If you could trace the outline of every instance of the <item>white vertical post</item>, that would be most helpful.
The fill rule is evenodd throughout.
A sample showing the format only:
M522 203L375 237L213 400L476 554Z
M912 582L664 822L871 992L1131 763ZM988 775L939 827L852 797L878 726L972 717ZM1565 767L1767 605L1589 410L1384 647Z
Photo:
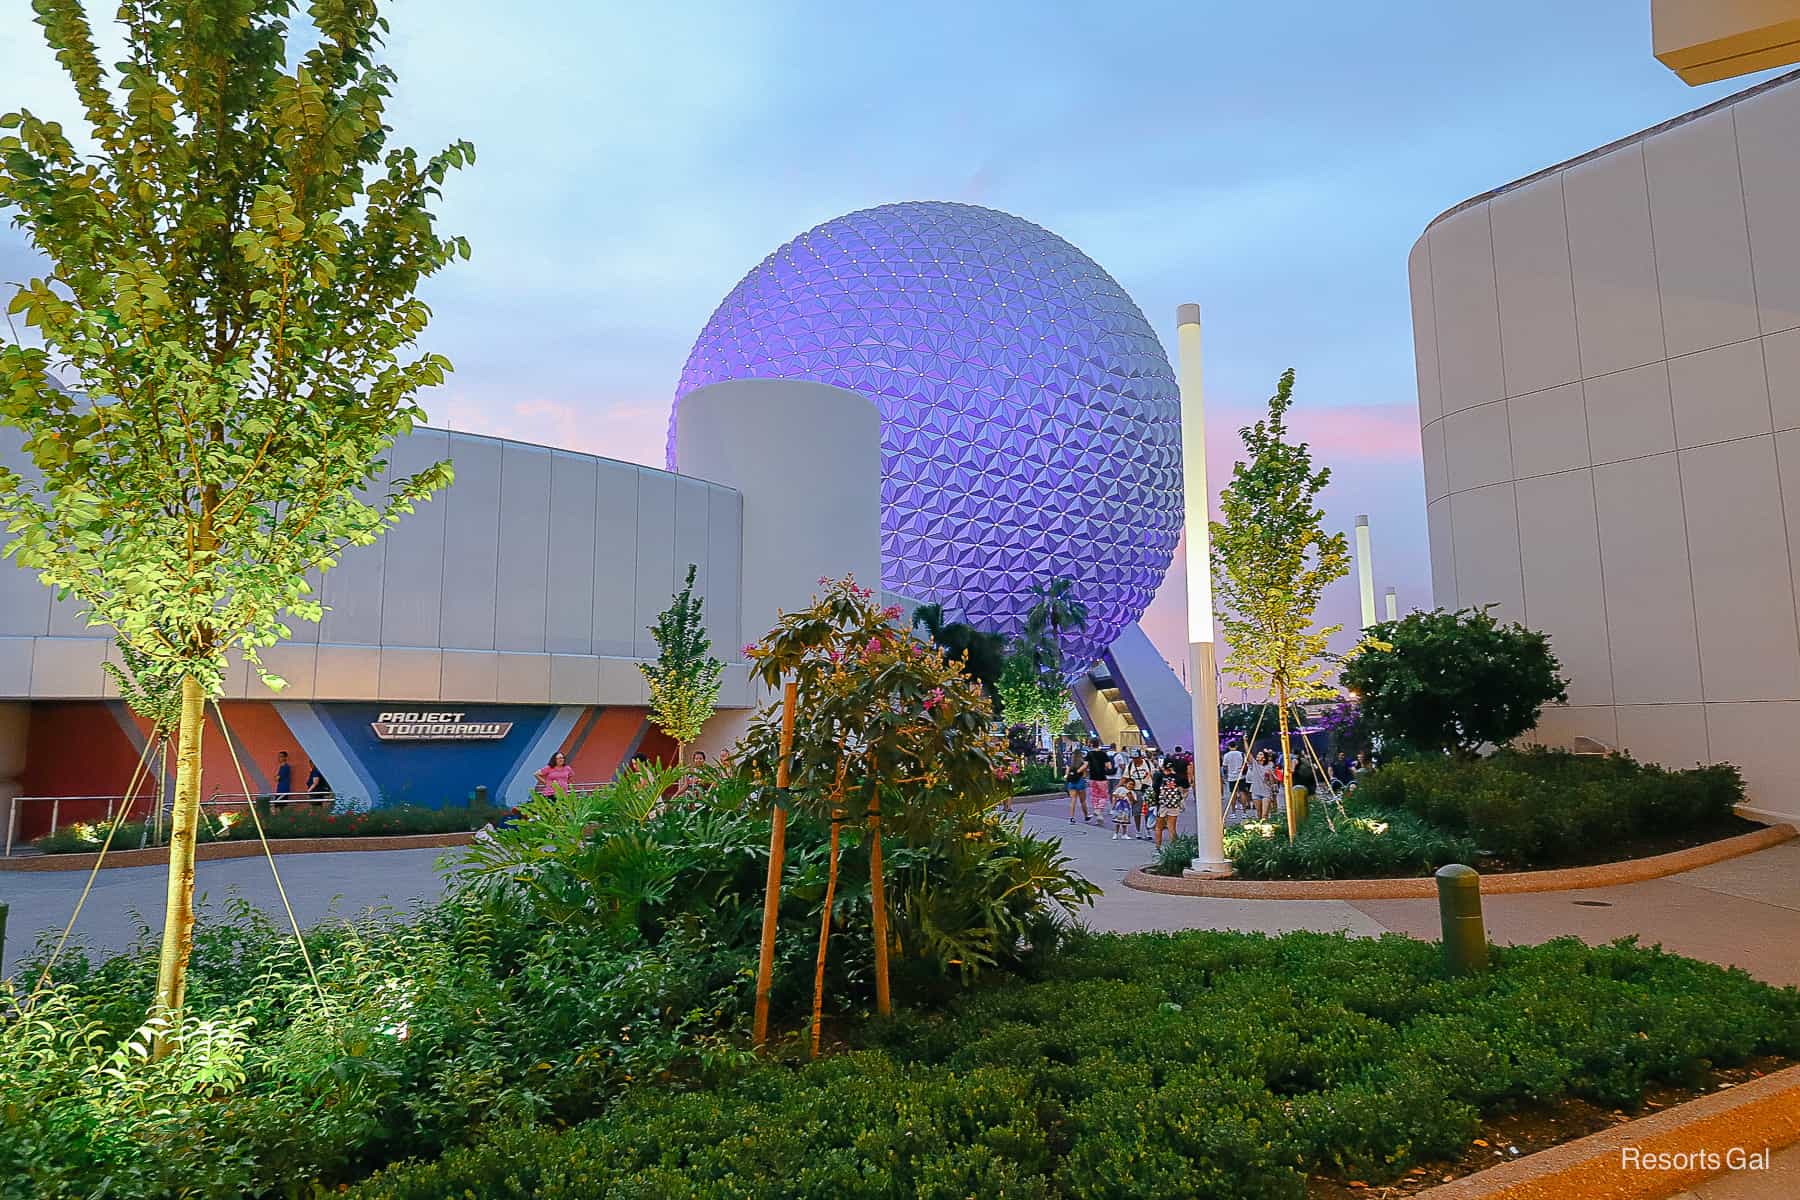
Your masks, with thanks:
M1223 850L1224 819L1219 759L1218 693L1210 564L1209 501L1203 400L1200 307L1195 303L1179 305L1177 333L1181 411L1190 686L1194 743L1194 794L1197 813L1198 850L1190 870L1219 876L1232 872Z
M1360 602L1361 628L1365 630L1377 622L1368 515L1360 515L1356 517L1355 534L1355 552Z
M1390 623L1398 620L1397 594L1395 587L1388 587L1385 593L1385 619Z

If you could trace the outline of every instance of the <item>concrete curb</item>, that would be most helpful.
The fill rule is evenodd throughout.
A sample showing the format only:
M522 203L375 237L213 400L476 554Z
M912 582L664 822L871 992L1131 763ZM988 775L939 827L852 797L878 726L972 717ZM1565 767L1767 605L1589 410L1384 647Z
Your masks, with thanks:
M270 839L268 846L273 855L398 850L462 846L473 841L474 831L432 834L326 838ZM99 857L98 853L67 853L0 859L0 871L34 872L91 870ZM196 860L203 861L262 856L260 841L207 842L196 847ZM103 869L167 864L167 847L108 851Z
M1742 1153L1773 1152L1800 1141L1800 1067L1793 1067L1533 1154L1418 1193L1416 1200L1667 1200L1681 1190L1747 1164L1733 1162L1727 1157L1734 1149Z
M1790 841L1800 834L1793 825L1781 824L1662 855L1591 866L1483 875L1480 889L1486 895L1593 889L1645 881L1742 856ZM1136 868L1122 879L1126 887L1154 893L1233 899L1310 900L1354 900L1435 898L1436 883L1432 877L1331 880L1253 880L1160 876Z

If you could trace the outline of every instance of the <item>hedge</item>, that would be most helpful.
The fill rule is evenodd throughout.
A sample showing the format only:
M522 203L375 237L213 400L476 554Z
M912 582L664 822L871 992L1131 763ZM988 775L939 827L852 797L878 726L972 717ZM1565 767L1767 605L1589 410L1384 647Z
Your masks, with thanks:
M447 1200L456 1197L634 1200L672 1196L742 1200L899 1200L904 1197L1096 1198L1218 1197L1233 1200L1303 1200L1308 1175L1377 1182L1466 1149L1485 1115L1576 1096L1607 1107L1636 1107L1650 1083L1702 1084L1708 1069L1762 1054L1800 1055L1800 993L1763 986L1744 975L1624 943L1592 949L1570 938L1536 947L1496 947L1491 972L1461 980L1443 975L1436 946L1400 938L1190 932L1080 938L1039 980L984 987L939 1014L906 1013L879 1027L861 1048L817 1063L761 1065L721 1088L689 1093L638 1089L598 1118L568 1130L506 1129L433 1162L395 1166L350 1190L360 1200Z

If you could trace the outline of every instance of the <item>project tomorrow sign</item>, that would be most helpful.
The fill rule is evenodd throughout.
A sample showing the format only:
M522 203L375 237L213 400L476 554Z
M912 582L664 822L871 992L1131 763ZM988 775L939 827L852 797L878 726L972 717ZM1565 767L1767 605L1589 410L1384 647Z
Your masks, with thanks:
M460 712L381 712L370 727L380 741L488 741L505 739L512 727L511 721L489 722L465 720L467 713Z

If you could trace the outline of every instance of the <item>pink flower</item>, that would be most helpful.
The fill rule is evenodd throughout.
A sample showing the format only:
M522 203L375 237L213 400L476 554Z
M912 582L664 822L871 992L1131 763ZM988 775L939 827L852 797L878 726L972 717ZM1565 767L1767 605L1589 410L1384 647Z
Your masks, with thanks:
M758 647L754 644L746 644L740 648L742 656L746 658L753 657Z
M902 609L898 605L890 606L884 610L883 615L887 620L894 620L899 618L902 614Z
M923 706L926 712L930 712L945 701L945 694L941 688L934 688L925 698Z
M871 638L863 650L865 654L872 655L880 652L883 647L879 638Z
M818 578L817 582L819 586L829 586L833 581L827 576L822 575Z
M837 648L833 647L827 651L828 657L832 663L838 663L843 660L843 655Z

